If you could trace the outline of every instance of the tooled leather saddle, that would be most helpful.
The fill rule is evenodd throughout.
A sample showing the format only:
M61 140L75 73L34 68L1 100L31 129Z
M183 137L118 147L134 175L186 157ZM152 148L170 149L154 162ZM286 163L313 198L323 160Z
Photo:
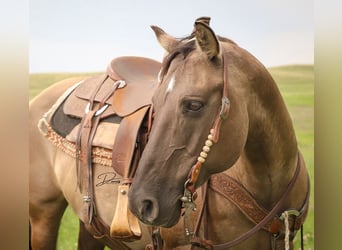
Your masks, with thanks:
M41 131L61 149L75 157L78 177L78 185L84 201L84 220L86 228L97 238L101 238L109 245L115 248L129 249L117 239L129 241L141 238L141 231L137 218L132 215L128 208L127 192L136 169L138 161L147 142L148 133L151 126L151 99L157 85L158 74L161 66L159 62L144 57L120 57L111 61L105 74L87 79L68 90L55 106L53 111L49 111L48 120L46 115L40 123ZM94 214L95 208L92 171L92 163L98 163L113 167L115 172L123 177L118 188L118 195L117 204L112 223L110 227ZM41 128L44 123L45 129Z

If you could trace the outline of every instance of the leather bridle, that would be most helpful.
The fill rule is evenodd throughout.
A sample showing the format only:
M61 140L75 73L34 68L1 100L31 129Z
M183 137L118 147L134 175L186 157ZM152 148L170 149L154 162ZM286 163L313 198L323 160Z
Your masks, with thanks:
M295 172L285 191L279 200L269 213L250 230L231 241L218 245L214 245L208 240L197 237L197 232L202 219L206 204L206 195L207 183L204 184L203 202L198 220L194 232L190 232L188 225L189 216L190 212L196 210L196 206L194 201L197 197L196 188L198 179L202 166L206 159L210 150L210 147L219 140L220 130L221 124L223 120L227 119L230 108L230 102L228 98L228 56L224 53L222 57L223 61L223 74L224 76L221 107L216 117L212 128L208 137L196 162L190 171L187 179L184 185L184 194L181 199L182 203L184 220L185 235L192 245L191 250L195 246L199 246L206 249L214 249L216 250L227 249L238 244L247 239L263 228L268 223L277 216L290 192L294 186L298 177L301 167L301 159L300 154L298 151L297 165ZM308 192L303 206L301 210L303 214L307 214L310 185L308 181Z
M204 145L195 165L192 167L189 173L188 178L184 186L193 196L195 193L196 186L200 172L202 166L205 161L210 150L210 148L213 144L218 142L219 138L221 125L222 121L227 119L229 113L230 107L230 102L228 98L228 67L227 69L228 63L228 57L225 53L222 55L223 65L223 84L221 105L220 109L216 117L212 128Z
M213 144L218 142L219 138L221 125L223 120L227 119L229 113L230 107L230 102L228 98L228 55L224 52L222 56L223 66L223 82L222 95L221 106L219 111L214 121L213 125L202 149L198 157L196 162L191 169L188 175L188 179L186 181L184 185L184 194L181 198L182 204L184 211L183 215L184 217L184 225L185 235L189 241L192 235L189 229L188 224L188 219L190 212L196 210L196 206L194 201L197 197L196 189L199 175L204 162L205 162L211 147Z

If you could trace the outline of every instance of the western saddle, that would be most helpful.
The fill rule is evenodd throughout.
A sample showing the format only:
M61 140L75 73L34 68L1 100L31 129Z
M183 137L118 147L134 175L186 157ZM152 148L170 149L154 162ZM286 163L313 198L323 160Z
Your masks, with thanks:
M87 229L92 233L95 238L100 238L110 246L116 249L130 249L120 241L132 241L141 238L141 230L137 219L128 208L128 190L137 167L139 159L147 141L152 122L151 99L157 85L158 74L161 67L160 63L151 59L140 57L120 57L111 61L105 74L87 79L74 86L65 93L48 113L41 120L39 126L41 131L62 150L73 155L76 159L78 186L84 202L84 215L83 220ZM116 173L123 177L118 186L117 204L111 226L106 225L95 213L94 189L92 165L94 162L111 165ZM102 155L94 151L101 147ZM97 161L93 159L98 157Z

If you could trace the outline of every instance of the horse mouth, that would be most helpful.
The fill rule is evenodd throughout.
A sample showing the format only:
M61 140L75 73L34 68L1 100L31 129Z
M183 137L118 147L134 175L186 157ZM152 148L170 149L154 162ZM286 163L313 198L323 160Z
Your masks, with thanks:
M170 228L177 224L180 218L180 214L179 216L169 217L171 218L156 221L152 221L147 218L141 217L139 215L138 219L143 223L146 225L160 227L166 228Z
M166 202L162 200L159 200L153 197L149 197L139 201L136 199L132 199L130 205L130 209L133 214L143 223L147 225L154 226L169 228L177 224L180 218L181 214L181 203L180 198L170 204L170 202Z

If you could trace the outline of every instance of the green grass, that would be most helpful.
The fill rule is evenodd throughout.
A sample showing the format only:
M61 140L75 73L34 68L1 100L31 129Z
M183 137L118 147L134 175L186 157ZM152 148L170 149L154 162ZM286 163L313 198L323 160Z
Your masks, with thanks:
M309 213L306 221L304 225L304 233L305 249L310 250L314 250L314 110L313 106L314 102L314 67L311 65L293 65L273 68L268 69L276 81L290 113L295 128L299 146L303 154L309 171L311 183L311 193ZM77 248L78 219L68 207L62 221L59 233L58 250L72 250ZM87 76L99 73L88 73L86 74L34 74L30 75L29 92L30 99L39 93L43 89L55 82L70 77L85 75ZM295 250L300 248L299 236L295 240Z
M314 67L311 65L300 66L296 65L273 68L268 69L276 81L287 106L291 116L296 131L296 135L298 139L299 147L303 153L306 164L309 171L311 184L311 192L309 213L306 221L304 225L304 229L305 249L314 249L314 107ZM295 241L295 250L300 248L299 237L298 236Z
M39 93L44 89L57 82L64 79L73 77L82 76L88 76L100 74L101 73L46 73L42 74L37 73L33 74L29 74L29 98L31 99Z
M57 249L62 250L73 250L77 249L77 242L79 225L79 221L77 217L71 209L70 207L67 207L62 219L61 226L59 230L59 236L57 244Z

